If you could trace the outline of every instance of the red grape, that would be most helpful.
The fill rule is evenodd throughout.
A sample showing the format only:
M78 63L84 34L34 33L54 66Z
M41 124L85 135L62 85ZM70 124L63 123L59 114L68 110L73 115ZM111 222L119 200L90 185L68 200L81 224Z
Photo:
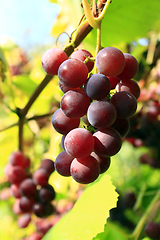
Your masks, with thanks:
M78 127L80 123L80 119L79 118L75 119L77 118L70 118L66 116L63 112L61 108L60 108L53 114L52 119L52 124L56 131L60 133L61 134L65 135L71 130Z
M67 153L73 157L76 158L82 158L87 156L93 151L94 145L94 139L92 134L86 129L81 128L77 128L72 130L66 135L64 143L64 145Z
M21 194L28 197L28 198L31 197L35 196L37 192L36 185L33 179L29 178L26 178L28 179L23 180L20 185L20 190Z
M88 109L87 113L87 117L90 124L96 128L106 128L112 125L114 122L116 118L117 114L116 110L114 106L114 105L107 101L96 101L92 102Z
M54 161L50 159L43 159L41 163L40 168L44 169L50 174L55 170L54 165Z
M47 185L48 184L48 180L50 175L45 169L41 168L40 168L36 170L33 175L33 179L37 185L43 186L42 187Z
M32 205L33 207L34 202L33 198L29 198L25 196L22 196L20 199L19 205L21 210L24 212L30 212L32 209Z
M98 178L100 170L98 161L92 156L88 156L84 158L76 158L72 161L71 165L71 169L70 169L72 177L73 177L75 181L82 184L86 184L90 183L94 181Z
M116 119L115 121L111 127L113 127L115 129L120 133L121 137L122 137L126 136L130 129L130 121L126 118L127 119L120 118L116 118Z
M18 184L22 182L26 177L26 172L25 174L24 168L23 168L20 166L13 166L8 174L8 179L11 184Z
M46 202L50 202L55 199L56 194L54 189L49 183L47 186L43 187L39 190L39 197L40 201L44 203Z
M32 233L27 240L41 240L43 236L43 233L37 232L36 233Z
M137 107L137 101L133 94L130 93L125 91L121 91L123 92L118 92L113 95L110 100L110 101L115 107L117 111L117 117L120 118L128 118L132 116L136 111Z
M18 218L18 222L17 222L19 227L22 228L26 228L31 221L31 215L29 213L25 213L27 214L24 214Z
M60 153L55 160L55 168L58 173L63 176L71 176L70 171L70 167L72 160L73 162L74 157L70 156L66 151L64 151Z
M84 49L79 49L77 50L71 54L70 58L75 58L80 60L84 62L87 56L88 57L93 57L91 53L88 51ZM91 72L94 66L94 62L93 61L89 61L86 63L87 69L88 67L88 72Z
M94 139L95 137L95 142L94 151L95 151L97 155L105 157L112 156L116 154L121 149L122 143L122 139L119 133L114 129L110 127L110 128L98 130L93 134Z
M60 66L58 70L58 75L59 79L63 85L64 84L67 87L73 88L77 88L82 86L86 81L88 76L88 69L86 65L81 60L75 59L69 59L65 61L60 65Z
M126 80L128 81L123 80L119 82L116 86L116 88L117 92L124 91L126 91L131 93L136 97L134 98L138 99L140 95L140 88L137 82L133 80Z
M100 174L101 174L107 171L110 165L110 159L111 161L110 157L103 157L98 155L94 152L92 152L91 155L92 156L98 161L100 169Z
M122 80L125 80L134 78L138 71L139 67L138 61L137 61L135 57L128 53L124 53L125 61L125 65L123 71L118 75L117 73L117 77Z
M59 79L58 84L62 92L65 93L70 90L80 90L80 87L76 88L73 88L67 87L63 84L62 83Z
M96 66L100 73L110 77L115 76L121 73L124 68L125 64L125 58L123 53L118 49L114 47L106 47L99 51L99 52L96 57Z
M145 232L149 238L154 239L158 239L160 236L160 228L158 224L158 223L151 222L147 224L146 224L145 228Z
M46 73L48 73L50 75L57 75L58 73L58 69L61 64L66 60L68 59L68 57L66 53L62 50L57 48L52 48L48 50L44 53L44 54L42 58L42 66Z
M11 190L12 195L16 198L20 198L22 195L20 191L20 184L11 184L10 188Z
M85 115L90 104L90 98L81 90L69 90L71 91L67 91L63 96L60 103L62 111L63 111L65 115L71 118L80 118Z
M114 90L116 86L120 81L120 79L116 77L109 77L108 75L108 78L110 82L111 86L111 91L113 88Z
M9 157L9 163L14 166L19 166L24 167L25 163L25 158L22 152L20 151L15 151L17 152L12 152Z

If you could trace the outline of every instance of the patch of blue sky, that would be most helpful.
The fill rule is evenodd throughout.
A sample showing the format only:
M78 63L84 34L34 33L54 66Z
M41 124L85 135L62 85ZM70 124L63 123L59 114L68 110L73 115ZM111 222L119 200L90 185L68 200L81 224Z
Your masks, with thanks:
M6 38L10 39L21 47L33 46L37 44L45 44L53 42L53 37L51 37L50 32L52 27L59 12L59 8L58 5L50 3L48 0L9 0L3 1L5 0L0 0L1 11L0 16L0 40Z

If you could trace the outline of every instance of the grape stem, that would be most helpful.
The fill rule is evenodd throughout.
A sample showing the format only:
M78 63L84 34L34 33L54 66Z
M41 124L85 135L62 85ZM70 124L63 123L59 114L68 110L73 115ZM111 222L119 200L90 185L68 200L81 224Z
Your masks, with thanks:
M90 6L89 5L88 0L82 0L84 10L85 14L86 17L90 25L94 28L98 28L99 23L101 22L104 16L109 5L111 1L112 0L107 0L107 1L101 13L98 17L95 18L90 10Z
M97 39L96 50L95 55L96 57L101 48L101 20L98 24L97 31ZM97 71L96 64L94 70L94 71L96 75Z
M155 196L152 200L146 211L142 217L141 218L132 234L130 235L129 239L132 240L137 240L146 222L146 221L150 214L154 206L157 202L159 199L160 201L160 190L158 190Z

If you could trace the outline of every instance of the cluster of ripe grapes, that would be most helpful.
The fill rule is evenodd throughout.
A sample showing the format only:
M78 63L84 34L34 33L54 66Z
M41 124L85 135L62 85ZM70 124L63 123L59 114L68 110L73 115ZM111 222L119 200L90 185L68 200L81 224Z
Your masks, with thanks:
M10 154L9 158L9 162L5 169L5 173L8 180L10 184L11 194L15 197L16 201L15 208L15 212L19 215L18 222L19 227L23 228L27 227L31 220L31 215L34 214L40 218L44 218L49 216L56 210L52 202L55 198L56 194L54 189L48 182L51 173L55 170L54 166L54 162L50 159L46 159L42 160L40 167L31 175L30 168L30 159L24 155L21 151L17 151Z
M91 53L83 49L77 50L71 54L70 59L63 50L55 48L50 49L42 56L42 65L44 70L51 75L58 75L59 79L59 86L64 94L61 100L59 109L52 115L52 124L56 131L62 134L62 142L63 151L57 157L54 164L56 171L63 176L72 176L75 181L84 184L90 183L96 180L100 174L105 172L109 168L111 156L116 155L121 148L123 138L127 133L130 127L129 122L129 118L136 112L137 106L137 99L140 94L140 89L137 83L133 79L137 73L139 66L137 61L131 54L123 53L118 49L114 47L106 47L99 51L99 52L94 60ZM93 75L91 72L95 64L98 72ZM85 127L80 127L81 123L85 123Z

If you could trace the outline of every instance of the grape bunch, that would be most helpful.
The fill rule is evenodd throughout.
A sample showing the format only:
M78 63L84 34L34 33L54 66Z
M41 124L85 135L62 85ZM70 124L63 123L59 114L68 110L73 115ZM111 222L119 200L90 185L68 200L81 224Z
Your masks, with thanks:
M123 53L118 49L114 47L106 47L99 51L95 59L93 57L91 53L84 49L75 50L69 58L63 50L54 48L48 50L42 57L42 65L44 70L51 75L58 75L59 81L59 86L63 93L59 109L52 115L52 124L54 128L58 133L62 134L62 138L61 142L63 150L56 158L54 164L56 171L63 176L72 176L75 181L82 184L87 184L96 180L100 174L104 173L110 167L111 156L117 154L121 148L122 144L122 139L128 132L130 127L129 122L129 118L136 112L137 106L137 100L140 94L140 89L137 83L133 79L137 73L139 66L137 61L131 54ZM93 74L92 70L96 64L97 72Z
M54 166L54 162L50 159L43 159L39 168L32 174L30 170L30 159L24 155L21 151L15 151L10 154L9 158L9 162L5 169L5 173L8 180L10 184L11 194L15 197L16 201L15 208L15 212L20 216L18 219L18 225L22 228L27 227L31 220L31 215L34 214L40 218L44 218L51 215L55 210L55 208L52 202L55 198L56 194L54 189L48 182L51 173L55 170Z

